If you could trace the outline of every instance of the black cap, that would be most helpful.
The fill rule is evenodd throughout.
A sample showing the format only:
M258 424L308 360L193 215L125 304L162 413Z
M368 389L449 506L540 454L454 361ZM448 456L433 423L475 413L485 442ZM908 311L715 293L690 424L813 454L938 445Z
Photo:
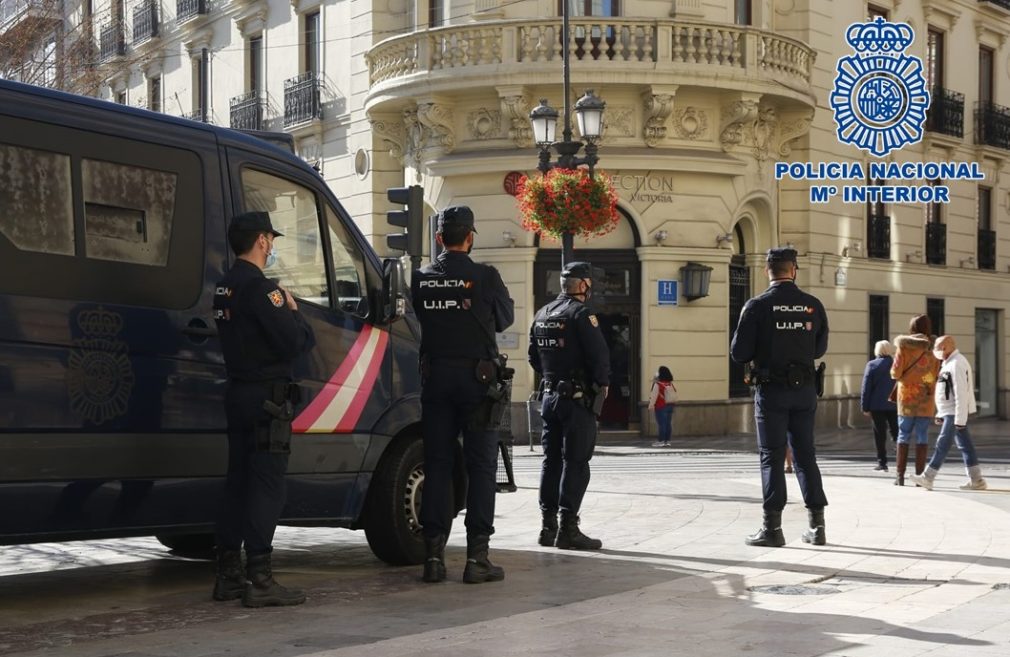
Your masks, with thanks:
M797 254L796 249L783 247L769 249L767 252L766 259L766 263L787 262L792 262L794 265L797 264Z
M252 211L243 213L233 217L229 226L229 230L270 233L277 237L283 236L283 234L272 227L269 213L260 211Z
M578 261L572 262L565 265L561 273L561 279L576 278L592 280L593 276L593 267L589 262Z
M442 231L444 227L453 225L460 226L465 226L475 233L477 232L474 226L474 216L472 210L467 206L451 206L439 212L437 216L437 230Z

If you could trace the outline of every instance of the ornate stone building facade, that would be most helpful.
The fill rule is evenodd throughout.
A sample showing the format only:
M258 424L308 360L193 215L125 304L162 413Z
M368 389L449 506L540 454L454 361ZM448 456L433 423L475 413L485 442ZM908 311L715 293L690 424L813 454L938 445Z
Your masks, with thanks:
M740 369L728 361L728 342L743 301L764 287L762 253L771 246L793 244L801 255L799 284L824 299L833 328L823 423L844 426L862 422L855 398L872 341L901 333L911 315L929 310L978 365L983 412L1006 414L1005 314L1010 301L1010 189L1006 172L1010 139L1010 83L1006 38L1010 31L1010 4L1001 0L881 0L877 3L818 0L611 0L574 3L571 46L573 97L590 87L607 102L599 168L611 173L620 196L621 224L614 233L593 242L576 242L576 254L606 269L606 294L598 313L613 353L616 384L603 416L604 427L649 431L644 405L652 374L660 364L672 368L682 399L674 429L682 434L750 430L752 410ZM521 230L511 190L515 172L532 174L538 162L528 115L540 97L561 108L561 22L557 0L474 1L189 0L146 2L107 7L113 32L101 45L102 63L121 62L104 91L108 98L221 124L291 132L301 155L314 162L378 249L384 250L386 187L422 183L429 210L466 202L479 218L475 258L497 265L517 300L517 325L500 337L502 348L516 363L525 363L528 326L536 307L558 291L559 247ZM807 182L775 181L776 161L867 160L859 150L839 144L828 103L838 57L848 52L842 27L880 13L910 24L917 34L912 50L929 64L931 88L938 89L923 142L891 155L895 161L966 160L982 162L987 184L953 182L948 206L810 204ZM679 281L688 262L713 268L707 297L660 304L662 281ZM519 366L513 399L523 400L534 384L531 371ZM136 18L150 7L156 17L156 30Z

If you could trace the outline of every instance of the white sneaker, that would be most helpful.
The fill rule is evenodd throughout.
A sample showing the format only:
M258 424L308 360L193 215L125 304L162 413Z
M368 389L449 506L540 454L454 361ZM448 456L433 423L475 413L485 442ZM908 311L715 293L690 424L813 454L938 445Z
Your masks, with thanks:
M962 490L987 490L987 482L983 479L978 480L970 480L964 484L958 487Z
M908 479L915 484L928 490L933 490L934 480L923 475L910 474L912 475L908 475Z
M651 444L652 447L661 447L666 446L666 443L660 442L661 441L657 441Z

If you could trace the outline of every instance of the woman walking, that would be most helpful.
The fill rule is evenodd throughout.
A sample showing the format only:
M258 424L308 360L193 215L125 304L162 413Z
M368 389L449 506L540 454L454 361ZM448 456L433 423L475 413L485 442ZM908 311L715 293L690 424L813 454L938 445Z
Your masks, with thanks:
M910 335L898 336L895 340L896 351L890 372L891 378L898 382L896 386L898 421L898 430L895 485L903 486L911 436L915 436L915 474L921 475L925 467L928 445L928 430L936 411L934 391L941 362L932 353L933 340L931 322L927 315L918 315L910 321Z
M877 457L876 471L887 471L887 436L889 431L892 442L897 439L898 431L897 405L888 399L894 384L889 373L893 363L894 346L888 341L882 340L875 343L874 354L875 358L867 363L861 385L861 407L864 415L872 418Z
M671 371L665 366L660 366L654 379L649 401L649 409L654 411L657 423L659 436L657 442L653 443L653 447L669 447L672 434L672 418L677 391L674 385Z

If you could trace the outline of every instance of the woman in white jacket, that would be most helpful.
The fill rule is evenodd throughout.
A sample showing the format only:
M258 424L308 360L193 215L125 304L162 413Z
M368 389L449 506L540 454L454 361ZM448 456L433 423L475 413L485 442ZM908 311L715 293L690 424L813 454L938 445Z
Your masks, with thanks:
M976 412L973 372L970 363L957 349L954 337L942 336L936 340L933 351L935 357L942 363L935 389L936 416L935 423L942 426L934 448L933 454L924 472L910 477L913 482L928 490L932 490L935 478L949 451L953 441L961 452L969 478L960 488L964 490L983 490L988 487L982 475L975 448L967 428L968 415Z

